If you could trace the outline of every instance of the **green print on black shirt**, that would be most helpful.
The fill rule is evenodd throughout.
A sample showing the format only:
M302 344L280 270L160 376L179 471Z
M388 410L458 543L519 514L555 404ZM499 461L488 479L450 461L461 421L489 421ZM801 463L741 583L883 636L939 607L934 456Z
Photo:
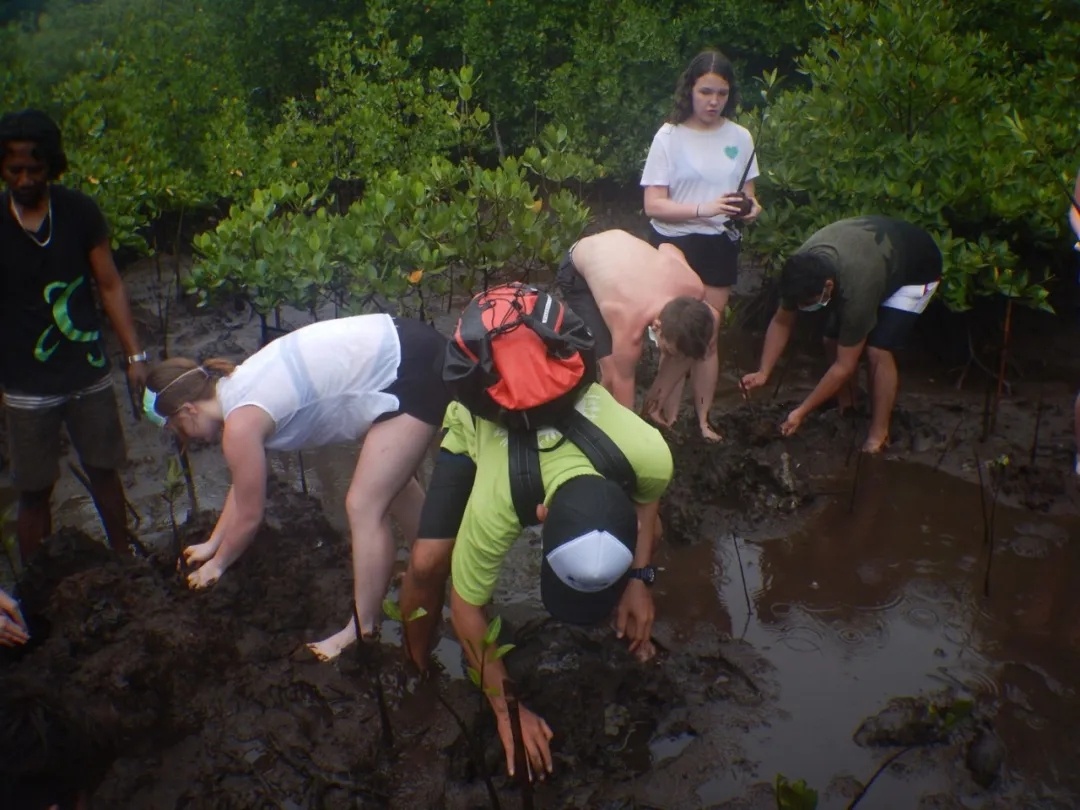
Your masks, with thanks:
M39 336L34 349L34 358L43 363L48 361L60 345L59 337L55 341L50 337L57 328L62 336L71 342L92 344L90 350L86 355L87 362L94 368L104 368L106 360L100 344L101 330L86 331L75 329L68 307L71 296L80 285L84 283L85 278L81 277L69 284L58 282L50 283L44 290L45 301L50 304L55 323L51 325ZM64 290L54 302L52 294L59 290ZM46 349L46 343L51 345Z
M53 183L48 193L52 211L48 245L30 238L11 213L6 194L0 197L0 306L0 383L9 391L38 396L65 395L99 382L109 367L93 285L94 271L91 259L96 249L107 248L108 229L104 218L94 201L80 192Z

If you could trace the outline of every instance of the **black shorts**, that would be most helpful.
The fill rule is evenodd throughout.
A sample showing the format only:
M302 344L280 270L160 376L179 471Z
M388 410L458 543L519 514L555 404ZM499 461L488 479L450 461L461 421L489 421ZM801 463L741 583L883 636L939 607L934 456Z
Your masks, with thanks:
M441 426L446 408L451 400L450 394L443 381L442 369L448 340L432 326L417 320L394 318L393 322L397 331L400 348L400 359L396 379L383 391L398 397L399 406L397 410L382 414L375 419L375 423L382 422L404 413L412 416L430 425Z
M61 454L61 426L65 427L83 466L103 470L118 470L126 464L126 448L114 389L110 385L97 390L70 395L65 403L42 408L19 408L5 402L8 448L11 458L13 487L20 492L37 492L49 489L59 479Z
M896 351L904 348L918 318L919 314L880 305L877 314L877 323L866 338L866 346L889 351ZM837 316L826 321L824 335L827 339L836 340L839 334L840 320Z
M476 465L468 455L452 453L441 449L436 459L432 476L427 488L420 518L418 537L422 539L456 539L474 483L476 472Z
M693 234L672 237L663 235L651 228L648 242L654 247L664 244L671 244L680 249L691 267L699 276L706 286L719 288L730 287L736 283L738 274L738 261L742 238L733 239L725 233L719 234Z
M603 318L597 303L586 282L579 274L572 258L573 247L571 247L560 265L556 278L556 283L562 298L569 308L581 318L594 337L595 357L599 359L612 355L613 341L612 336Z

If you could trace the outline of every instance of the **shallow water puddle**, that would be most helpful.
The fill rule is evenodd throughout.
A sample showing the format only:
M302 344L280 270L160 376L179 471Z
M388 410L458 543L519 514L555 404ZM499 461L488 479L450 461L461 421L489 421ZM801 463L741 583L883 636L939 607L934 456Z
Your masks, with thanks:
M760 724L736 741L748 766L726 769L698 787L697 796L705 806L741 795L751 783L773 780L777 773L806 781L822 793L822 807L846 807L850 796L834 778L848 776L864 782L892 749L864 749L851 740L862 720L883 710L890 697L930 695L951 687L958 696L973 698L987 711L1008 748L1004 774L993 792L996 796L1053 797L1072 807L1080 793L1079 708L1075 688L1080 668L1080 521L1048 518L998 506L989 599L983 595L986 552L978 487L916 465L867 459L863 464L853 509L848 494L839 495L788 538L738 543L753 612L749 614L732 537L721 526L709 527L712 541L689 547L664 549L661 564L667 569L658 589L658 616L678 638L688 638L697 623L710 623L748 643L776 669L765 675L764 692L777 695ZM923 794L965 795L964 806L980 806L988 795L971 782L954 747L915 750L903 758L904 769L883 773L860 806L870 808L914 808Z

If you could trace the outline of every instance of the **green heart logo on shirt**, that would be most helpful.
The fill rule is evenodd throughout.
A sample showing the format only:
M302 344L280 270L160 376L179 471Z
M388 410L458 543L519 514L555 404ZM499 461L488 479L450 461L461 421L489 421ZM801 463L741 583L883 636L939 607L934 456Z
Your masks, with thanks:
M739 152L738 146L730 145L724 148L724 154L730 159L734 160Z

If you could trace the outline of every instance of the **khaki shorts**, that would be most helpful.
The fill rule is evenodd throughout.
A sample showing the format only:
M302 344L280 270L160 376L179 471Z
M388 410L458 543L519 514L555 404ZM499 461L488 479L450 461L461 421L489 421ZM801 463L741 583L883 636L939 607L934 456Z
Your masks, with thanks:
M83 466L106 470L120 469L126 462L126 448L115 394L111 386L101 390L71 395L61 404L38 408L13 407L5 398L4 408L12 473L12 486L20 492L37 492L49 489L59 477L59 465L61 454L60 429L65 426Z

